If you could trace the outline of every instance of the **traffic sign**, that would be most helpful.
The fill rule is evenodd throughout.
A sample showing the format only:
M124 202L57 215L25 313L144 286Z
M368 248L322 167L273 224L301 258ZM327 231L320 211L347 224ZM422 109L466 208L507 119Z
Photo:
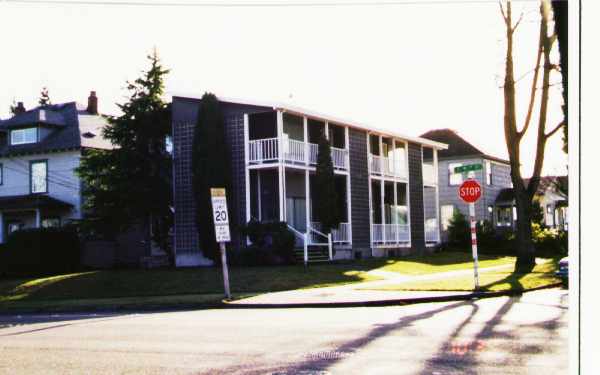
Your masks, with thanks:
M228 242L231 240L230 235L227 208L225 189L221 188L211 188L211 195L213 214L213 219L215 227L215 234L217 242Z
M461 184L458 190L458 194L461 199L467 203L473 203L477 201L481 196L481 187L477 181L473 179L469 179Z
M231 299L231 295L229 283L225 242L231 241L228 220L226 197L226 193L224 188L210 188L213 213L213 219L215 227L215 236L220 248L225 294L227 299Z
M463 173L471 171L481 170L483 168L482 165L483 164L469 164L471 165L467 165L456 167L454 169L454 173Z

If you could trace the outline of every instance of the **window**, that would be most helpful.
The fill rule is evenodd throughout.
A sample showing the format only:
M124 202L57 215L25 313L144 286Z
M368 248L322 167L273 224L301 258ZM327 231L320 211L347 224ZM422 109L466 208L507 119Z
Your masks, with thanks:
M165 137L165 151L171 155L173 154L173 140L171 136L169 135Z
M47 166L47 160L43 160L39 161L30 161L30 187L31 193L47 193L48 189Z
M454 206L452 205L445 205L441 206L441 218L442 228L444 231L448 229L449 224L454 212Z
M56 217L49 217L42 220L41 225L44 228L55 228L60 227L60 218Z
M499 207L497 213L497 226L510 226L511 224L511 207Z
M463 181L463 177L461 173L454 173L454 169L463 165L463 163L451 163L449 164L449 168L448 175L449 185L460 185Z
M488 160L485 161L486 175L486 183L487 185L491 185L493 184L492 175L492 165L490 161Z
M33 143L37 142L38 138L38 129L34 127L32 128L17 129L11 131L11 145L16 145Z
M11 234L11 233L15 232L24 228L24 223L19 221L14 221L16 222L9 222L7 225L7 234Z

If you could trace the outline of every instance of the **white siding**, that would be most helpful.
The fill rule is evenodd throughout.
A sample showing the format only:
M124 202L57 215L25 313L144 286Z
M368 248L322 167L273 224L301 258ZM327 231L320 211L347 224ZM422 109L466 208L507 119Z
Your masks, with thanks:
M80 180L76 175L74 169L79 166L80 154L79 150L67 152L41 154L13 157L4 157L0 158L3 170L3 183L0 187L0 196L5 196L26 195L30 193L30 184L29 165L31 160L47 160L48 174L48 195L52 197L71 204L75 207L68 214L64 215L62 219L74 218L81 218Z

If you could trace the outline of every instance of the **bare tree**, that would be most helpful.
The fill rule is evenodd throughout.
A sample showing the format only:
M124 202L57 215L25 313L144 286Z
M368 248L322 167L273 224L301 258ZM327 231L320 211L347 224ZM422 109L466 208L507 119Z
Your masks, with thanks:
M519 130L516 112L516 97L513 58L513 35L523 18L523 13L513 25L512 2L508 0L505 5L500 1L500 10L506 26L507 43L504 88L504 130L511 168L511 177L514 189L518 220L516 233L517 257L515 272L530 272L535 264L535 251L532 240L531 220L532 216L532 201L539 184L544 160L545 147L548 139L564 126L563 121L553 127L550 131L546 133L546 128L551 71L555 69L550 60L551 49L556 39L556 34L550 34L548 25L552 18L551 4L548 0L540 0L540 15L541 15L536 63L530 91L529 103L523 124ZM536 98L538 94L536 87L541 72L542 77L542 85L540 95L537 137L534 170L527 186L520 172L521 158L521 142L530 126Z

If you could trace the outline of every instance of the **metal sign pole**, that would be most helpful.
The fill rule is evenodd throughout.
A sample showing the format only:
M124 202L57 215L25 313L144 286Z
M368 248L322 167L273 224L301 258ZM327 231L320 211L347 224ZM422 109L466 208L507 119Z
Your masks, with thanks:
M471 230L472 250L472 254L474 262L474 272L475 286L475 290L479 289L478 265L477 241L476 231L476 227L475 212L474 203L469 203L470 225Z
M229 280L228 272L227 263L226 251L225 242L220 242L220 250L221 254L222 268L224 283L225 294L227 299L231 299Z

